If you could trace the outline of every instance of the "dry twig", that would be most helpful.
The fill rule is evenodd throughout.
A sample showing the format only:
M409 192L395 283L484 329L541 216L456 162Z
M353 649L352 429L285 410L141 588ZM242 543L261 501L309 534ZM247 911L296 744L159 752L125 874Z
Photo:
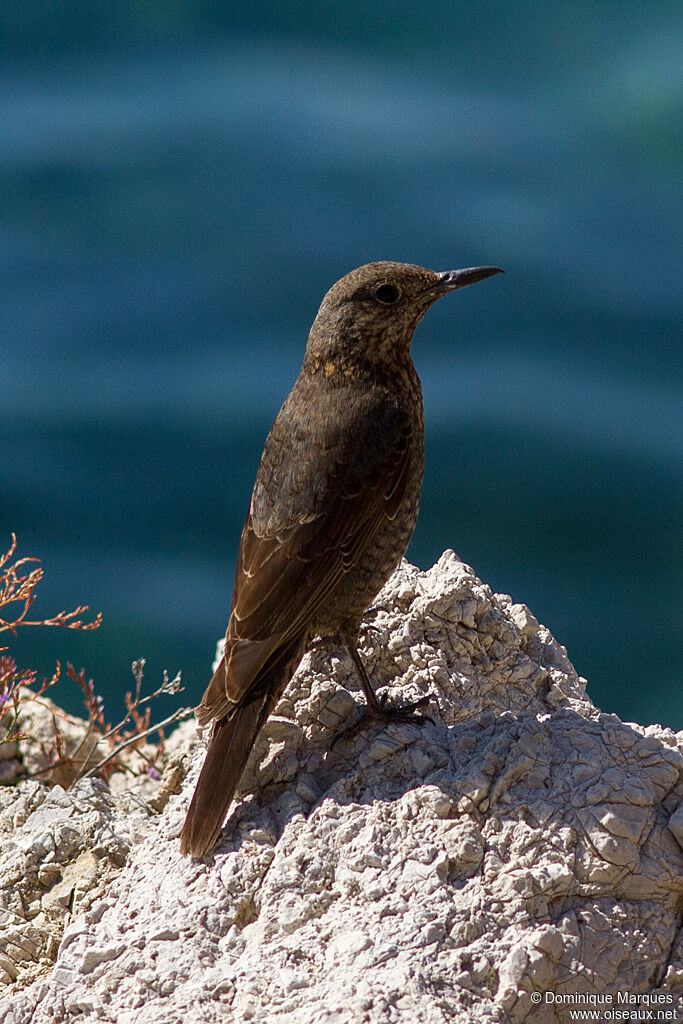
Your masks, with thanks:
M103 699L96 694L92 680L86 679L85 670L76 671L72 665L67 663L66 675L81 688L87 715L87 726L77 745L70 750L53 714L53 737L48 749L41 748L48 765L21 777L42 777L65 765L75 768L74 782L81 778L99 774L106 781L113 771L122 770L139 774L122 755L132 747L147 767L142 770L155 773L155 766L164 753L164 728L189 716L192 708L181 708L157 724L151 725L151 702L163 694L175 694L182 691L180 673L170 681L166 670L160 687L148 695L142 696L145 659L138 659L132 666L136 689L126 694L126 713L118 724L110 726L105 719ZM89 607L84 606L40 620L29 620L27 616L36 596L36 587L44 575L38 559L30 557L13 560L16 550L16 537L13 533L9 550L0 557L0 613L9 606L15 606L6 619L0 614L0 631L10 631L15 637L19 626L59 626L70 629L91 630L98 628L102 621L101 613L88 623L79 618ZM27 740L20 727L20 705L22 699L36 700L58 681L62 670L58 661L51 680L44 679L38 690L28 689L36 684L36 671L19 670L3 646L0 650L0 736L3 742ZM159 742L151 753L143 749L145 740L155 733L159 734ZM91 765L103 745L110 745L110 752Z

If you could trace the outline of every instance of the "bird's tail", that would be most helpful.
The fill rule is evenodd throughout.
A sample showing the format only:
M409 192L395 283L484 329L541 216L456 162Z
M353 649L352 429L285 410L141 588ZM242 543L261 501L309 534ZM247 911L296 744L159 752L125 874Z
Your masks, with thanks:
M218 840L225 816L253 745L262 726L290 678L298 660L294 661L291 657L278 660L235 706L230 715L216 722L204 762L180 837L181 852L199 858L209 852Z

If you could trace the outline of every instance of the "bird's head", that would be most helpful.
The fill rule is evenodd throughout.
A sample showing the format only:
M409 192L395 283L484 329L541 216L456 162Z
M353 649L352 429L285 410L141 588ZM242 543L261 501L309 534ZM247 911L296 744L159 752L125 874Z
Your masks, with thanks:
M475 283L502 271L496 267L477 267L439 273L414 265L385 261L364 265L350 272L334 284L324 297L310 332L305 363L311 368L328 366L328 375L345 365L389 360L393 362L408 354L413 333L419 321L433 303L448 293Z

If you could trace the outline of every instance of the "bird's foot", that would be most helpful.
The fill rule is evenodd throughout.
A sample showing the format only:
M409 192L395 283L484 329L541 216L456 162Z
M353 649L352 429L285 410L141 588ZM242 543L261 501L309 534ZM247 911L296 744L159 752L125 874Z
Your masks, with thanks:
M426 695L413 702L404 705L392 706L388 703L388 692L378 697L371 684L364 665L353 640L340 634L340 639L346 648L357 670L366 701L366 705L359 721L336 736L332 743L332 748L343 738L350 738L364 728L375 726L379 723L389 723L393 722L423 724L427 722L434 724L433 719L428 716L415 714L415 710L430 702L431 696Z
M377 696L377 706L366 705L364 714L370 721L384 721L389 722L393 721L408 722L416 721L421 723L427 721L434 725L433 719L428 716L414 714L415 709L422 707L429 703L432 695L427 694L415 701L397 706L390 705L388 701L390 695L386 692Z
M432 696L426 695L415 701L403 705L391 706L388 702L388 692L376 697L376 703L364 706L359 720L336 735L331 744L331 748L335 747L337 743L343 739L352 739L365 729L375 727L381 723L397 723L424 724L428 722L434 725L434 720L428 715L414 713L416 709L424 706L430 702Z

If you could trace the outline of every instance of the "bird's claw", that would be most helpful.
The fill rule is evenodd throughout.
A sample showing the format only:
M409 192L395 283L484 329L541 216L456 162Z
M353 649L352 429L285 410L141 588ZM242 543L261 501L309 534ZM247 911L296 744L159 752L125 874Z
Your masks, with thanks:
M337 734L330 745L332 750L341 739L349 739L353 736L358 734L362 729L375 726L379 723L402 723L423 724L427 722L434 725L434 720L428 715L413 713L416 709L422 707L430 702L432 695L425 695L417 700L404 705L393 707L388 703L389 692L385 691L377 700L377 708L366 705L360 718L356 723Z
M366 712L373 720L423 723L427 721L434 725L434 721L429 715L417 715L413 713L416 709L429 704L432 696L428 694L412 702L395 707L391 706L388 702L389 693L385 691L378 699L380 710L379 714L375 709L367 708Z

